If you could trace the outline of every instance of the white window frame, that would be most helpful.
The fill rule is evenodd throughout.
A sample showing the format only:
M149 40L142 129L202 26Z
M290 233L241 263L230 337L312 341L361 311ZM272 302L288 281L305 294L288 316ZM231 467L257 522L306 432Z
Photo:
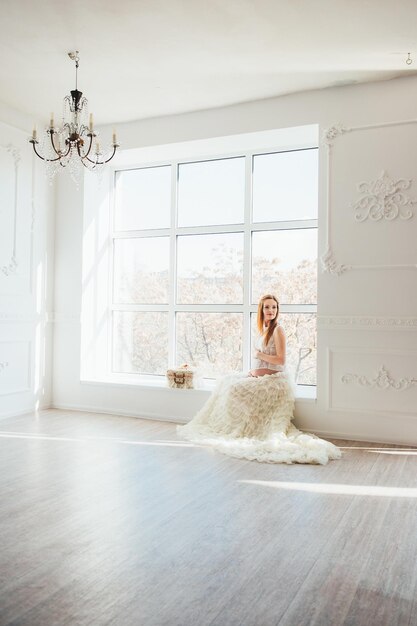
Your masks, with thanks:
M139 384L156 384L164 379L162 375L113 372L113 316L115 311L134 312L138 311L167 312L169 338L168 367L176 366L175 357L176 342L175 331L175 317L177 312L237 312L243 314L243 351L242 358L244 371L250 369L251 349L251 315L257 311L257 305L250 302L251 288L251 232L314 228L318 230L318 219L253 223L252 208L252 189L254 156L311 149L319 150L317 144L285 148L280 147L263 150L256 149L219 154L204 155L186 158L155 161L140 165L121 167L114 170L110 222L111 253L109 294L110 298L109 307L110 311L108 367L110 379L116 382L127 382ZM176 279L177 237L183 235L221 234L222 233L243 233L244 241L243 274L243 304L230 305L210 304L176 304ZM177 197L179 169L181 164L220 160L241 157L245 159L245 199L243 224L232 224L212 226L177 227L178 208ZM114 242L118 239L170 236L170 255L168 304L114 304L113 293ZM160 166L171 166L171 228L121 231L115 231L115 181L118 172ZM317 304L299 304L295 305L281 304L279 313L313 313L317 315ZM299 387L309 387L315 390L316 385L299 385Z

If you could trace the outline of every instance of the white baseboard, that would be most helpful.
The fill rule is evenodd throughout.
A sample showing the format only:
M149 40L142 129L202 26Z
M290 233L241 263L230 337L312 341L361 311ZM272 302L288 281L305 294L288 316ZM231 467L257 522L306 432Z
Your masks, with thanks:
M417 443L400 437L392 437L388 438L380 437L374 437L361 435L357 435L350 433L346 433L327 431L323 431L314 429L314 431L300 428L300 430L305 430L305 432L313 432L319 437L331 439L340 439L368 443L374 443L398 445L410 447L417 447Z
M143 419L160 421L181 424L186 424L190 420L182 418L169 416L153 413L138 413L130 411L121 411L116 409L110 410L88 405L79 405L58 403L48 407L53 409L77 411L81 412L94 413ZM379 437L373 437L360 434L323 430L306 427L304 428L300 427L300 430L313 433L322 438L335 439L340 439L368 443L377 443L384 444L401 445L409 447L416 447L417 443L400 437L393 437L389 438Z
M142 412L138 413L130 411L125 411L116 409L110 410L88 405L78 405L58 403L52 405L50 408L62 410L68 410L92 413L100 413L110 415L128 417L151 420L171 422L179 424L186 424L189 420L182 418L163 415L152 413L146 413Z

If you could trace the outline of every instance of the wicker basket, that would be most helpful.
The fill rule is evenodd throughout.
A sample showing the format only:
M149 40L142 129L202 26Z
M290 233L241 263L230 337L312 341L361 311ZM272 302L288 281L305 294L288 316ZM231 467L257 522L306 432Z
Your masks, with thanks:
M168 369L166 374L168 382L169 388L188 389L194 389L194 377L195 371L187 364L182 364L179 368L173 369Z

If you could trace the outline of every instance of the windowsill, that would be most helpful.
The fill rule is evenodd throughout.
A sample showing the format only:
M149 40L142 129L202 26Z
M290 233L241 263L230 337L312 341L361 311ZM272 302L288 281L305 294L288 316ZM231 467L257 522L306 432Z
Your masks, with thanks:
M118 376L110 379L88 379L80 380L81 385L103 385L116 387L131 388L135 388L139 390L159 390L163 392L173 393L194 394L209 393L215 388L217 380L213 379L204 379L198 383L198 387L191 389L173 389L168 386L164 377L156 376L150 376L142 377L139 381L136 375L134 380L129 377ZM317 388L314 386L296 385L295 396L296 400L316 401L317 395Z
M296 385L295 396L296 400L305 400L316 401L317 397L317 386Z

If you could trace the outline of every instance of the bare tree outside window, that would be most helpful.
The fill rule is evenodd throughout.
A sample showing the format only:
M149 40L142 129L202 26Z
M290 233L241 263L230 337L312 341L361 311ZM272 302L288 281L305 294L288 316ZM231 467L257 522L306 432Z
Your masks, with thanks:
M113 318L113 371L120 373L139 373L160 375L165 374L168 364L168 313L156 312L115 312Z
M213 313L191 312L184 313L180 312L176 314L177 322L177 363L185 362L198 368L206 377L213 378L222 375L242 371L242 353L243 317L242 313Z
M182 304L242 304L243 300L243 235L239 233L228 233L217 235L208 235L186 236L178 238L177 273L177 303Z

